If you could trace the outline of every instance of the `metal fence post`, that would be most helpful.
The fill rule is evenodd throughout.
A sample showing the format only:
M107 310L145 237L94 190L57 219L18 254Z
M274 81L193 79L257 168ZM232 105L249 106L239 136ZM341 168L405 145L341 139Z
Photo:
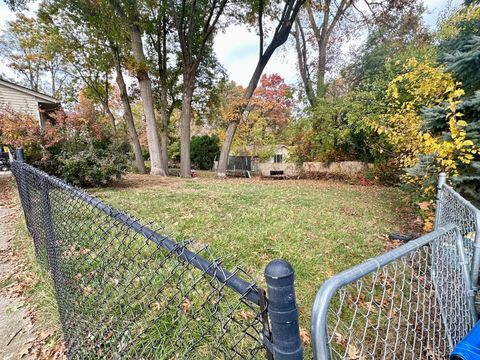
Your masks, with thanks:
M445 184L446 184L446 180L447 176L445 172L441 172L439 175L438 183L437 188L436 203L435 220L435 229L438 229L441 224L440 225L442 206L442 189Z
M470 277L470 273L467 258L466 260L463 238L460 230L456 226L456 241L457 251L460 259L459 264L462 268L462 273L465 284L468 289L467 294L467 298L468 304L470 311L473 325L478 321L478 314L476 309L475 300L475 293L472 289L471 281Z
M298 311L295 298L294 283L294 273L293 269L289 263L283 260L272 260L266 267L265 272L265 276L268 292L268 312L271 322L271 326L273 349L273 355L275 360L293 360L302 359L302 350L298 320Z
M17 148L16 151L16 156L15 156L17 161L21 162L25 162L25 160L24 149L22 148Z

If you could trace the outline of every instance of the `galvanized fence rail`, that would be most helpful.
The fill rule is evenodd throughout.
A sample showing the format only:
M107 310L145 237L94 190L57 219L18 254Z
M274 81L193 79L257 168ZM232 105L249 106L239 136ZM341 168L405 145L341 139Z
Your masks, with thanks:
M435 231L391 251L336 275L326 281L317 294L313 308L311 327L315 359L447 359L454 347L469 331L478 319L478 311L475 301L478 288L480 211L448 186L442 173L439 182Z
M266 292L256 284L253 278L240 268L228 272L222 265L221 260L213 257L206 246L187 241L177 242L98 200L88 194L21 161L16 161L12 164L28 229L33 239L37 258L49 270L53 280L68 357L78 359L154 359L259 358L298 359L302 357L295 300L293 293L293 271L286 261L272 261L266 268L265 275L270 300L266 296Z

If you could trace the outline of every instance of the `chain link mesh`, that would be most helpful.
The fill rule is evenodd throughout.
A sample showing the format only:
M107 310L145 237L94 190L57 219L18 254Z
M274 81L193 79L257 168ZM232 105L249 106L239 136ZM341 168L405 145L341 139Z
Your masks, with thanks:
M432 238L430 242L391 261L375 270L339 288L331 300L327 318L328 345L331 359L447 359L452 347L466 335L473 325L466 296L468 288L466 284L456 243L457 239L457 231L453 228L446 233Z
M476 287L478 280L480 229L480 211L446 184L441 186L439 196L435 231L365 263L354 267L329 279L319 290L313 311L312 331L316 359L447 359L454 346L471 330L478 316L475 300Z
M449 186L443 185L439 193L439 203L440 209L437 213L438 218L437 222L437 226L443 226L447 224L454 224L458 227L463 238L465 252L472 279L472 286L476 293L476 299L477 309L480 309L480 295L477 287L479 275L480 259L480 211L469 202L462 197ZM475 257L475 250L477 253L477 263L473 264Z
M466 255L471 258L473 251L473 245L477 232L480 227L479 220L479 210L462 197L450 187L444 184L440 192L440 203L441 209L438 215L439 216L438 225L441 226L449 224L453 224L458 227L465 241Z
M161 235L128 216L109 207L83 192L24 163L14 162L12 167L18 186L28 228L33 238L36 254L40 262L49 268L54 283L68 356L73 359L145 359L264 358L268 355L261 336L269 331L262 305L263 292L249 275L238 268L231 272L226 271L219 260L212 257L207 247L185 241L179 243Z

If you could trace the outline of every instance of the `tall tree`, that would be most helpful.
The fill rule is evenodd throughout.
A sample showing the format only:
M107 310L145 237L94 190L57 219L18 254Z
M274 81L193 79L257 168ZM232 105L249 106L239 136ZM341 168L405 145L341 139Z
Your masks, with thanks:
M287 40L298 13L305 0L285 0L280 16L269 44L265 47L266 36L264 30L264 23L265 3L260 1L256 10L259 36L259 55L255 69L251 77L248 85L243 94L243 101L239 105L236 117L230 121L227 129L225 139L221 151L218 166L218 171L217 175L220 177L225 177L229 153L238 125L241 121L250 100L257 86L261 76L264 70L275 50L284 44Z
M212 37L217 27L219 20L225 9L228 0L169 0L170 10L174 20L181 51L183 78L182 105L181 118L181 165L180 174L184 177L191 177L190 147L190 130L192 114L192 104L198 71L200 64L212 49Z
M325 78L327 66L327 51L333 33L337 26L344 16L354 5L355 1L347 0L342 0L338 2L330 0L307 0L305 4L303 16L299 16L295 22L295 38L299 70L308 100L311 106L315 105L317 97L323 97L325 93ZM308 47L312 45L315 47L316 53L316 62L310 70L311 62L308 56ZM308 28L310 33L306 35L304 28Z
M129 97L122 70L122 65L119 47L112 43L110 43L110 47L112 54L116 75L116 81L120 92L120 96L124 111L123 117L127 125L132 144L134 151L136 168L139 173L144 174L146 171L141 147L135 125Z
M168 6L168 0L162 0L158 2L150 2L146 5L148 8L150 16L146 26L146 34L147 56L152 64L153 88L155 103L161 118L160 133L162 161L165 165L168 164L168 142L169 144L168 129L170 120L173 110L178 107L181 103L178 97L180 92L178 83L181 72L181 63L177 60L179 56L179 51L177 42L175 38L175 27L171 17L167 12Z
M111 120L115 120L108 103L109 92L108 84L99 80L112 69L112 63L123 109L123 117L126 123L134 152L136 168L141 173L145 173L145 166L138 136L134 123L128 94L122 70L122 66L126 61L124 57L127 38L119 22L107 4L99 3L94 6L88 1L81 0L64 2L56 0L44 2L39 11L39 15L45 25L60 38L63 44L61 53L65 54L62 60L68 62L72 62L72 68L76 69L76 74L88 85L91 93L101 103ZM108 16L109 22L104 21ZM102 72L98 73L99 68Z
M166 161L168 157L165 153L162 157L162 148L165 152L166 147L161 147L156 120L154 100L150 75L149 65L145 56L143 40L142 38L144 31L141 26L143 23L140 13L140 4L136 1L123 1L111 0L109 1L116 13L126 24L128 28L130 39L130 45L134 61L133 69L139 85L146 125L147 139L149 149L151 168L151 174L164 176L168 175L168 165Z
M63 89L64 84L69 80L67 66L62 62L58 53L59 49L57 40L53 34L47 32L45 28L34 18L30 18L22 13L18 13L16 19L9 22L7 28L2 35L0 39L0 43L1 57L6 61L8 66L16 72L20 77L23 84L36 91L50 92L52 96L59 96Z
M61 61L70 65L69 75L79 80L87 97L101 106L104 112L111 122L113 131L116 132L116 125L117 121L109 105L110 82L109 77L112 67L112 56L108 49L105 39L98 38L95 32L86 25L86 23L78 18L67 17L68 13L63 9L57 9L57 12L48 14L42 8L41 15L46 27L49 27L49 33L55 33L57 42L58 52L61 57ZM51 11L52 7L48 9Z
M23 82L31 89L37 91L41 91L41 75L43 64L41 55L40 32L32 30L35 23L35 20L24 15L19 15L18 19L8 23L8 29L2 36L0 43L2 53L2 57L6 58L9 62L7 65L23 77Z
M299 71L307 99L311 106L315 106L318 98L323 98L326 93L326 78L328 65L338 57L338 51L333 54L334 50L339 49L338 45L348 39L350 34L358 34L358 27L367 26L373 23L382 23L390 14L407 7L414 7L418 5L416 0L383 0L379 1L371 0L307 0L303 10L295 22L295 46Z

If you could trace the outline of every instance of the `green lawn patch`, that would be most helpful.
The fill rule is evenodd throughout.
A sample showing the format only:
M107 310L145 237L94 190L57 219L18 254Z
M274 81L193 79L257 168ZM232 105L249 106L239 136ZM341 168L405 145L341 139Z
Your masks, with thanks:
M263 272L267 263L272 259L281 258L290 262L295 269L297 298L300 309L302 327L309 328L310 311L316 292L324 280L333 274L383 252L386 236L391 231L400 231L411 218L411 211L399 189L373 186L364 187L340 183L301 180L273 181L239 179L217 180L209 176L202 176L196 179L160 179L156 182L149 177L133 176L113 187L93 190L94 195L117 208L128 212L145 223L152 221L165 227L164 233L173 232L178 239L189 239L209 246L215 256L224 257L223 262L228 268L238 265L254 277L264 287Z

